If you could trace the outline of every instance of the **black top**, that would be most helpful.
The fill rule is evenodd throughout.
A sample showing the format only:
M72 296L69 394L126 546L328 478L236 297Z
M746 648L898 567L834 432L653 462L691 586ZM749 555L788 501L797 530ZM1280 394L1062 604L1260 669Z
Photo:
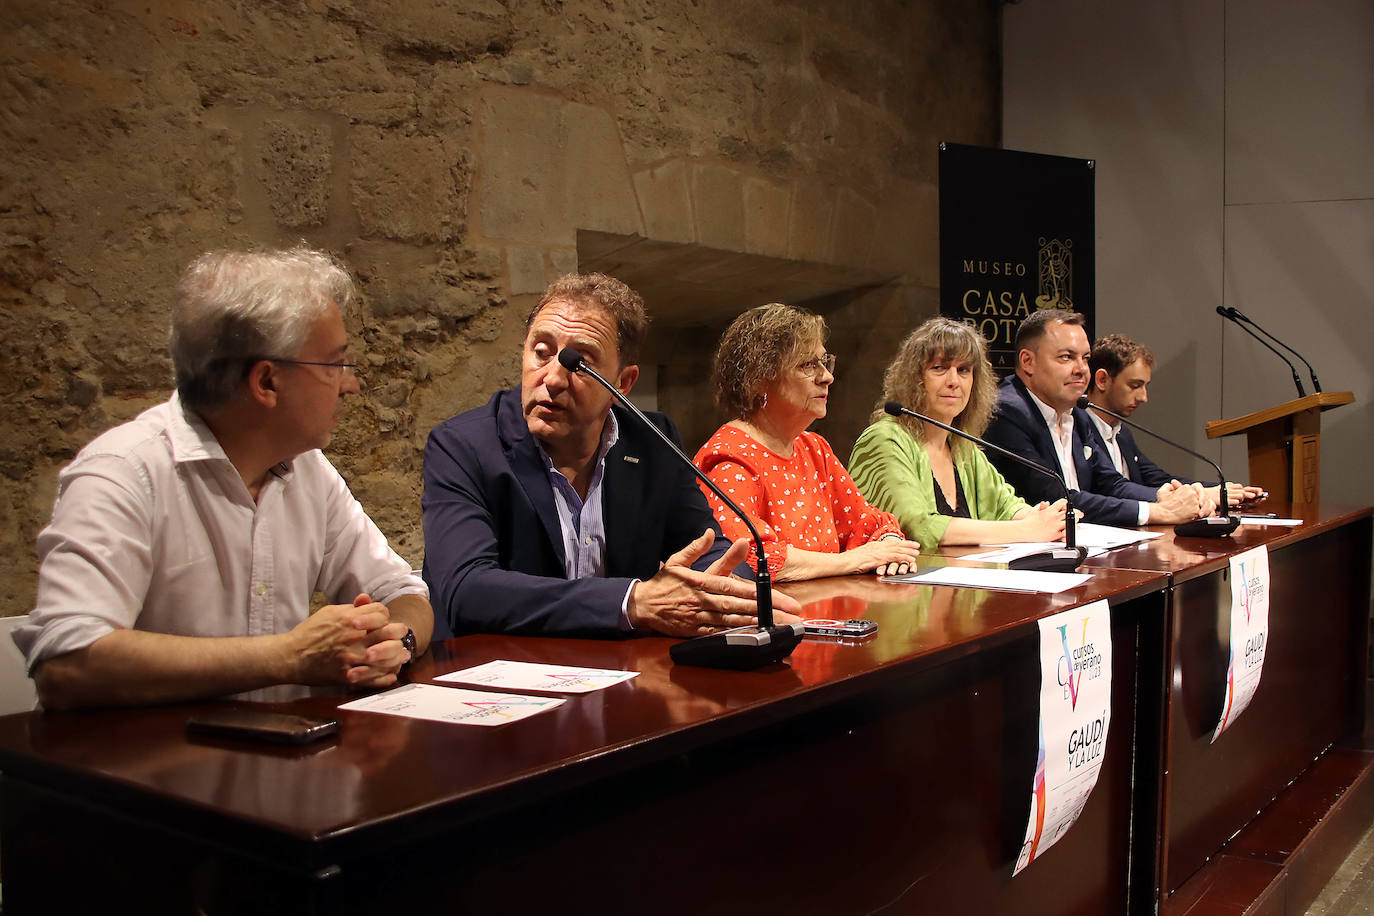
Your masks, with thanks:
M932 476L932 483L937 511L940 515L963 518L971 518L960 477L956 470L954 477L956 486L956 498L954 507L950 506L940 485Z

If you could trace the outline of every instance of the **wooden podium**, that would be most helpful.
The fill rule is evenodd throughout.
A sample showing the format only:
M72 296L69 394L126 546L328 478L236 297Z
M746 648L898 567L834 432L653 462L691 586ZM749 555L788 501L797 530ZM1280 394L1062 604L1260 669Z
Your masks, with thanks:
M1320 502L1320 415L1322 411L1354 402L1352 392L1324 392L1303 397L1237 418L1213 421L1205 425L1207 437L1213 439L1246 432L1249 458L1249 478L1246 483L1262 487L1269 492L1271 501L1278 503L1291 502L1295 508Z

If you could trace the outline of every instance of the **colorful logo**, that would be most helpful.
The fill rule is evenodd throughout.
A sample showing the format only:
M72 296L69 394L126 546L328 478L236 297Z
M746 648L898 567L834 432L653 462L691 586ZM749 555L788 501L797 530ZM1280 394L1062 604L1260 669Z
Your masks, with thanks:
M1059 682L1062 687L1066 687L1071 703L1071 709L1076 709L1077 700L1083 675L1081 668L1075 670L1074 653L1070 648L1067 637L1067 624L1058 627L1061 637L1061 643L1063 651ZM1087 643L1087 631L1089 618L1083 617L1083 632L1079 647L1080 652Z

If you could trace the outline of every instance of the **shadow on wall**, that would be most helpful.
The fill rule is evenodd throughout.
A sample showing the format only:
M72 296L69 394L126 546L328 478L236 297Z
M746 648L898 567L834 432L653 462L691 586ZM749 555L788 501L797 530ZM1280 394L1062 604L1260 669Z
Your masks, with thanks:
M725 421L714 405L709 383L714 352L723 331L739 313L760 304L777 301L805 307L826 316L831 331L829 347L840 359L829 416L812 427L828 438L838 454L847 454L880 393L882 370L909 325L914 293L899 280L876 271L716 249L696 244L674 243L600 232L578 231L578 270L604 272L623 280L643 296L653 324L642 362L656 367L657 390L636 390L639 400L652 400L676 422L690 455ZM639 384L651 382L651 372Z

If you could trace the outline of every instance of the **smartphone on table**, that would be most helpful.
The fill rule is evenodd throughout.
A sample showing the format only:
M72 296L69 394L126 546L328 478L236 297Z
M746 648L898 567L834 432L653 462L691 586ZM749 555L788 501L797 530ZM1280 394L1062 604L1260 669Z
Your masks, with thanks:
M309 716L266 710L245 706L222 706L193 715L187 722L187 733L193 736L238 739L285 745L299 745L309 743L337 733L339 729L338 719Z
M847 638L863 638L876 633L878 626L875 621L864 619L856 619L840 620L815 618L804 621L805 633L809 635L825 636Z

